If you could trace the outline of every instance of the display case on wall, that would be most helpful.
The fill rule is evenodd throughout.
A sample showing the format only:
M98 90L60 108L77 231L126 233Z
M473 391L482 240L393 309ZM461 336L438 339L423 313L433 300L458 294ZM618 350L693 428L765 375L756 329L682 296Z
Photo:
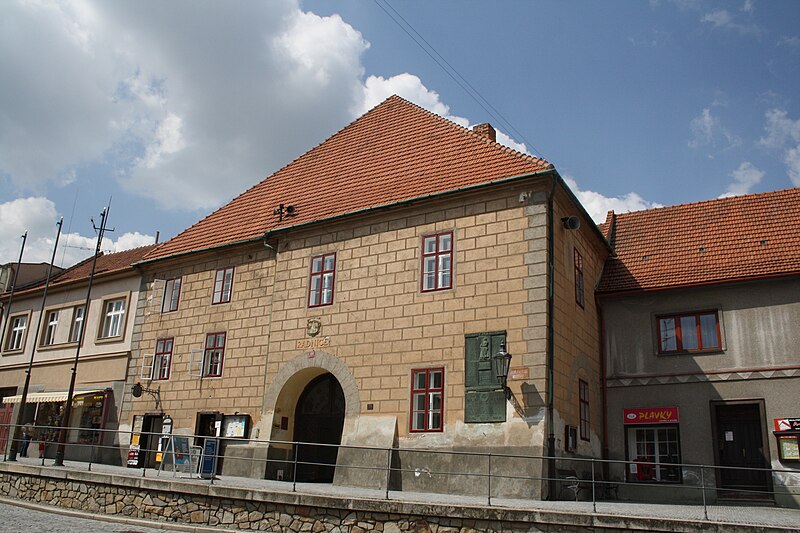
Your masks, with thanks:
M777 441L777 448L780 461L800 461L800 418L779 418L774 419L775 429L773 433Z

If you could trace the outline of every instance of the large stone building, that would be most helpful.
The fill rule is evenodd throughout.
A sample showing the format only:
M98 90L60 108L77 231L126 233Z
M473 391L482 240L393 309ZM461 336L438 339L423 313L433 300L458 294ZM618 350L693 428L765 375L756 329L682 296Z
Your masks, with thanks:
M92 429L116 429L122 402L134 323L134 309L139 296L140 276L131 265L155 247L150 246L113 254L101 254L97 259L88 312L85 307L87 291L92 263L91 258L64 270L56 268L50 284L42 313L43 280L24 286L18 286L6 315L6 325L0 353L0 399L11 423L16 421L27 370L30 366L30 385L22 421L40 426L59 426L62 422L62 416L81 335L84 329L76 373L76 385L70 426L77 428L68 435L68 442L82 444L68 448L68 458L94 458L110 462L119 461L119 453L113 448L92 449L92 444L112 447L119 444L115 432L101 433ZM57 440L57 430L40 429L36 439L51 441ZM45 451L49 457L55 453L55 446L48 446ZM7 292L2 295L3 302L8 303L11 294Z
M158 391L161 404L156 406L153 394L126 398L122 421L137 432L158 431L166 415L177 433L226 436L222 471L290 480L298 459L297 480L386 487L388 463L396 469L388 482L395 488L486 493L487 457L421 453L425 450L515 453L542 456L551 446L560 457L600 457L603 421L599 329L594 293L608 250L607 242L550 163L499 145L489 124L467 130L395 96L384 102L296 160L153 251L136 265L143 273L128 385ZM494 491L540 498L547 487L541 461L494 459L492 468ZM492 357L505 348L512 356L507 395L492 369ZM342 448L338 455L321 446L293 446L286 441L380 447L381 451Z
M610 216L603 226L617 254L609 259L599 288L607 365L608 411L608 441L611 459L628 462L614 465L615 477L635 485L622 486L621 495L658 500L671 499L702 500L701 483L710 488L706 498L773 499L780 504L797 504L800 457L800 300L800 188ZM702 464L716 466L703 471L691 466L673 466L668 463ZM790 472L756 470L773 468Z

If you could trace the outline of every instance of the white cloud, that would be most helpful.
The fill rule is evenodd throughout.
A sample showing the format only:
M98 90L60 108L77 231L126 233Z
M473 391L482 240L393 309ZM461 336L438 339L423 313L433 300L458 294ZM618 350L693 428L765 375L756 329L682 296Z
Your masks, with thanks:
M715 149L714 153L707 154L710 159L723 152L739 146L742 144L741 138L731 132L721 124L719 119L713 115L710 108L704 108L700 115L691 120L690 125L690 129L692 136L687 143L689 147L694 149L702 147L707 147ZM726 106L725 95L721 93L716 96L712 106Z
M580 189L576 181L571 176L565 176L564 180L596 223L601 223L605 221L608 211L612 210L616 213L621 213L663 207L661 204L643 199L639 194L632 192L620 197L608 197L598 192Z
M756 25L748 23L742 23L736 22L735 17L728 11L724 9L719 9L707 13L700 18L701 22L707 23L711 24L714 28L718 28L734 30L742 34L756 34L761 31Z
M753 0L745 0L745 1L741 9L744 12L751 13L754 9L754 5Z
M790 119L786 110L776 108L768 110L765 114L765 124L766 136L759 138L759 145L771 150L783 151L783 161L787 168L787 174L795 186L800 186L800 119L796 120Z
M782 46L786 46L791 48L796 49L800 48L800 37L796 36L783 36L777 41L777 45Z
M750 193L753 187L759 183L765 175L765 172L757 168L751 162L744 162L729 175L733 178L733 182L729 185L726 192L719 196L721 198L741 195Z
M18 261L21 243L21 237L27 230L28 234L22 262L48 262L52 259L59 217L54 202L41 196L15 199L0 205L0 265ZM56 255L56 266L70 266L92 255L96 247L96 235L84 236L75 232L67 233L68 222L65 220ZM119 251L154 243L154 237L137 233L125 233L115 240L105 238L100 248L104 251Z

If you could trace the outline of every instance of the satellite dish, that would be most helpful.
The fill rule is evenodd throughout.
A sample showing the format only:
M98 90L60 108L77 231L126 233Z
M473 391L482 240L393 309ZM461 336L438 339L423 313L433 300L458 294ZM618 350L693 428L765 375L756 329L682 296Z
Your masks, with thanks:
M561 219L563 224L566 229L572 230L576 230L580 228L581 224L580 219L576 216L572 215L572 216L565 217Z

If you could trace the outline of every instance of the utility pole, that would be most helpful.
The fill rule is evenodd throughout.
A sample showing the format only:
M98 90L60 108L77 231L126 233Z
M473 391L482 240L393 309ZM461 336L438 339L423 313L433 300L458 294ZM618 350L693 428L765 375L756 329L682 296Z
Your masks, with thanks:
M79 361L79 357L85 334L87 320L90 300L97 259L101 252L101 246L105 231L110 205L110 200L109 205L101 213L101 221L99 229L92 220L93 227L98 233L97 242L90 275L88 285L84 308L84 324L80 333L71 372L71 377L70 384L63 415L61 421L61 428L59 432L58 446L54 463L54 466L63 466L63 462L65 453L65 444L72 407L72 402L75 386L77 369Z
M22 243L16 269L15 270L10 292L8 304L7 305L9 317L11 312L11 307L16 286L24 250L27 238L27 230L22 236ZM5 342L5 334L8 321L7 320L3 322L2 333L0 333L0 343ZM0 311L0 320L2 320L4 314L5 308L1 308Z
M20 437L22 422L28 394L32 368L36 351L36 347L40 332L41 325L45 319L44 314L48 290L50 281L63 223L63 216L57 224L58 230L48 271L40 307L40 313L35 335L33 338L33 345L26 373L22 395L17 414L14 430L14 436L12 440L7 461L16 461L18 452L17 448Z

